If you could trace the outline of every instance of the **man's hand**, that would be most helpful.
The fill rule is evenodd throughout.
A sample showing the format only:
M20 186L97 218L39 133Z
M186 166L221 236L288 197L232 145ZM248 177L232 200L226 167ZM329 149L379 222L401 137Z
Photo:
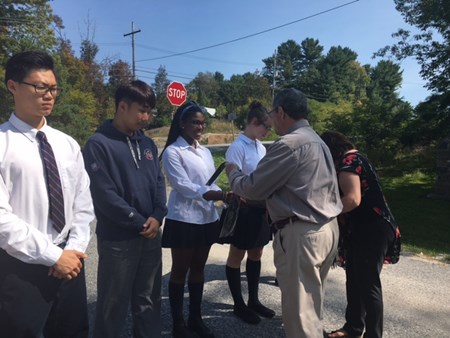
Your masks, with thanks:
M153 217L149 217L143 226L143 231L139 233L141 235L145 237L145 238L152 239L156 238L157 235L161 224L158 220Z
M225 170L228 177L229 176L231 171L234 169L238 169L238 168L236 164L227 162L225 166Z
M73 250L64 250L62 254L58 260L49 270L48 275L61 279L65 279L69 280L75 278L80 272L82 267L82 263L81 259L86 259L88 256L84 253L79 251Z

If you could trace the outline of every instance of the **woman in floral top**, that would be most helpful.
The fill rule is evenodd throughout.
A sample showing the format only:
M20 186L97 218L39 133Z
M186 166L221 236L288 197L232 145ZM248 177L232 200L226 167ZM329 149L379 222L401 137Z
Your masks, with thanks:
M328 146L335 162L343 206L340 229L341 235L340 261L345 267L347 280L346 285L347 299L346 322L341 329L331 332L327 337L360 337L365 330L364 338L382 337L383 323L383 302L380 275L383 263L388 262L395 263L398 259L399 251L394 254L389 253L395 238L399 236L398 228L382 192L377 175L373 167L366 157L355 148L345 135L337 132L325 132L321 137Z

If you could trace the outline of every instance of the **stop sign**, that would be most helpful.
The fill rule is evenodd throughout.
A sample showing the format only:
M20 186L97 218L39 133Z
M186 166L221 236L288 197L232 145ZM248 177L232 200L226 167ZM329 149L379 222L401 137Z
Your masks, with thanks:
M179 106L183 104L186 100L187 96L187 91L183 84L179 82L174 81L168 85L166 95L170 103L175 106Z

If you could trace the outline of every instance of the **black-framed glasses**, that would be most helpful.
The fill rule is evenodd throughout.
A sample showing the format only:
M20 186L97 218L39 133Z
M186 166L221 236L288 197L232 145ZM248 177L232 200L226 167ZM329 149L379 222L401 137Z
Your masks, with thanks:
M206 121L195 120L191 120L190 123L196 126L202 126L204 129L207 125Z
M32 84L27 82L21 81L19 81L19 83L34 87L35 88L35 92L38 94L44 95L50 92L53 97L55 97L62 93L62 88L59 88L54 86L50 86L38 84Z
M272 114L278 111L279 106L278 106L274 108L268 113L269 116L272 117Z

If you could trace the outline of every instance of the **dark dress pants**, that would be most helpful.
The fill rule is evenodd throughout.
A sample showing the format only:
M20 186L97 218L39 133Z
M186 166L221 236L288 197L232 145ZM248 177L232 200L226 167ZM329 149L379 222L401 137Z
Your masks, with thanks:
M24 263L7 254L4 250L0 250L0 337L29 338L83 338L88 336L88 318L84 264L80 273L75 279L68 281L58 279L48 275L49 267Z
M380 276L388 246L393 240L394 234L389 224L382 219L379 219L372 222L364 224L358 224L353 230L349 240L349 245L346 266L346 286L347 298L346 321L344 328L351 336L361 336L365 329L364 338L378 338L382 337L383 325L383 303L382 288Z

